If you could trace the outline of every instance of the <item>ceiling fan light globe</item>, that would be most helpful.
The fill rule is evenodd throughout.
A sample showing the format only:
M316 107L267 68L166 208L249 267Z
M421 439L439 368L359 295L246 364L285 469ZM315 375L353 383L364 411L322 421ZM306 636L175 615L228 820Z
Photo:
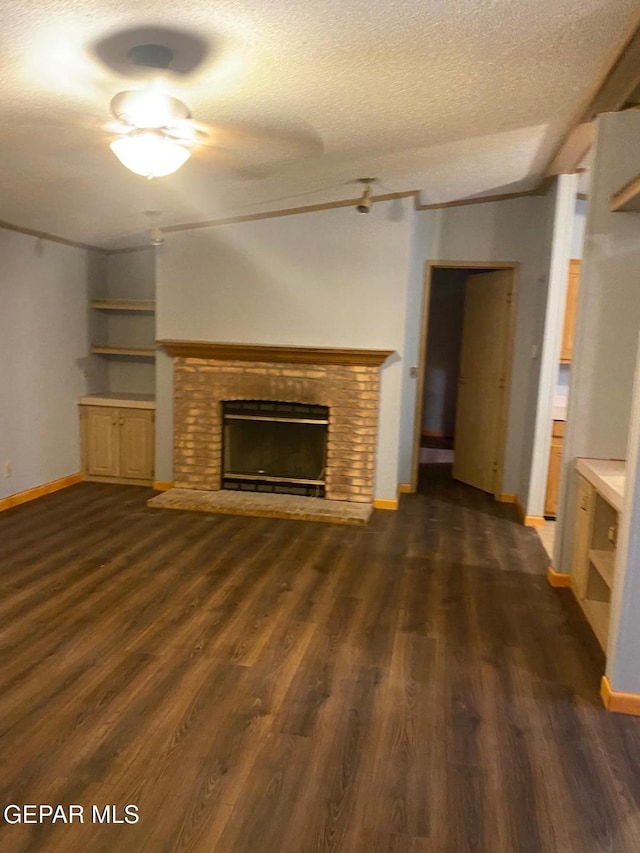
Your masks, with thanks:
M153 178L167 176L177 171L190 158L190 151L176 142L156 132L150 131L140 131L113 141L110 145L111 149L120 162L131 171L146 178Z

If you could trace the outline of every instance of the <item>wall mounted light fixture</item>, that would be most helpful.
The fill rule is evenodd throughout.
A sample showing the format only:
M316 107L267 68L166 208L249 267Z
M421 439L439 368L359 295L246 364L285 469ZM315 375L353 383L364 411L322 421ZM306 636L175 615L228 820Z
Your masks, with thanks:
M369 213L373 202L372 195L372 185L376 178L360 178L357 180L365 186L363 194L356 208L359 213L365 214Z

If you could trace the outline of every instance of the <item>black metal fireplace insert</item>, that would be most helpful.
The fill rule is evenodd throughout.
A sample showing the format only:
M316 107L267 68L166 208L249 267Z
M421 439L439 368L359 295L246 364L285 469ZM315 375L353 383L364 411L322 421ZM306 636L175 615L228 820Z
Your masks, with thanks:
M223 468L222 487L226 489L291 494L303 496L324 497L325 490L326 449L329 407L291 402L256 400L223 401Z

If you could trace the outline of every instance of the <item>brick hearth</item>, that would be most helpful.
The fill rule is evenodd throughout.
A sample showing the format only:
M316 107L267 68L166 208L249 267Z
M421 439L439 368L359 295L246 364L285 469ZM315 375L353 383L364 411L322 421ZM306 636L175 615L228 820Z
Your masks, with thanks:
M329 408L326 478L326 495L327 499L369 503L373 502L379 405L380 365L389 351L315 350L304 348L233 347L181 342L163 342L169 353L174 355L174 484L178 489L217 490L221 488L222 464L222 402L228 400L266 400L323 405ZM192 357L191 350L202 356L211 353L212 357ZM216 357L224 347L223 357ZM268 360L272 349L274 361ZM234 354L245 358L231 358ZM331 363L340 360L348 363Z

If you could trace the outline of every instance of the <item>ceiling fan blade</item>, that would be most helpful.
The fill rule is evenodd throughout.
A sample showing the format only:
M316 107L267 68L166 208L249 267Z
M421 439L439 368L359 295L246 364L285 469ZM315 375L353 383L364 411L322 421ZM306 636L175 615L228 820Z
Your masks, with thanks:
M192 120L187 119L162 129L164 134L179 143L191 145L201 145L208 144L209 138L209 133Z
M315 131L307 128L290 128L278 126L253 125L249 123L216 122L208 124L190 119L186 123L198 131L198 141L205 134L205 144L231 152L241 157L248 157L254 162L256 158L263 162L278 162L300 157L317 155L323 153L324 147L320 138Z
M193 163L205 165L209 168L217 169L226 174L241 180L259 180L267 178L276 172L276 165L265 163L253 162L221 147L206 145L195 145L191 150Z

